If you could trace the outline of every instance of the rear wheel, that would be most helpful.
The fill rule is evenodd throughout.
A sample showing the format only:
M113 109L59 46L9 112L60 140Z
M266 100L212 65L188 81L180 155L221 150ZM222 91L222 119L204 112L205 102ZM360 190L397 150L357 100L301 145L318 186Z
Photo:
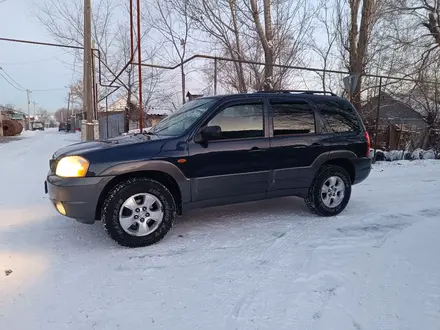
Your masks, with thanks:
M317 173L311 186L307 197L305 200L306 205L315 213L322 216L333 216L342 212L349 202L351 194L351 184L350 177L346 170L338 166L332 165L324 165Z
M111 238L115 240L119 245L130 247L139 247L151 245L161 240L168 232L172 227L175 216L175 203L172 195L166 187L159 182L146 178L131 178L115 186L109 193L103 205L101 216L104 227Z

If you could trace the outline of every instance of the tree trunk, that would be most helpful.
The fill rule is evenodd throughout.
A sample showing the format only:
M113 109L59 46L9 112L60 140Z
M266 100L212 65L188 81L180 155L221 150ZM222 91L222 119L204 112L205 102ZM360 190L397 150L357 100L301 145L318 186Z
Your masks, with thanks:
M265 34L266 44L267 45L264 49L265 55L265 71L264 90L273 90L273 64L274 60L273 55L273 34L271 14L271 0L265 0L264 3Z
M259 15L258 7L256 0L251 0L252 15L254 22L259 38L264 50L265 60L264 80L263 85L264 90L273 90L273 31L272 26L270 5L270 0L264 0L264 13L265 27L264 31Z
M180 70L181 68L181 77L182 99L182 104L185 104L186 102L186 83L186 78L183 62L181 64Z
M231 13L233 25L235 41L236 50L236 54L232 54L235 52L232 48L231 51L233 58L236 58L240 61L235 65L236 67L238 82L238 86L239 92L245 93L247 90L246 84L244 76L243 63L241 62L243 59L242 54L240 37L237 20L237 15L236 0L229 0L229 5Z

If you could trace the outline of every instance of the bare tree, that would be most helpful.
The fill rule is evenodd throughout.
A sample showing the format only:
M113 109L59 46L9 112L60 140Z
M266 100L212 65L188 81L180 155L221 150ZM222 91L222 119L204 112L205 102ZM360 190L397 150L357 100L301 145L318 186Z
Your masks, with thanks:
M218 79L224 86L226 90L246 92L250 89L257 89L280 88L287 80L291 71L287 68L274 68L274 64L290 65L301 62L307 43L307 39L310 35L312 18L314 14L314 8L307 1L303 0L293 2L286 0L255 0L247 1L225 0L216 1L212 0L188 0L189 13L196 22L199 29L204 32L205 38L211 41L211 52L223 57L231 58L234 62L218 61ZM246 61L267 63L265 65L246 64Z
M257 0L250 0L251 4L252 14L253 19L260 41L264 50L264 61L265 65L264 74L264 90L273 90L273 75L274 53L273 31L271 9L271 0L263 0L264 22L264 30L260 18L260 14L257 3Z
M337 43L338 39L336 19L342 15L338 11L338 7L333 3L324 0L320 4L320 9L316 16L316 35L318 35L322 38L312 38L311 43L311 48L316 54L321 65L320 66L325 72L316 72L320 78L320 82L324 91L328 90L332 91L341 84L340 82L336 82L332 79L332 75L328 74L325 70L338 69L338 64Z
M440 61L439 61L428 67L424 67L419 70L417 79L413 86L406 94L406 101L412 108L417 110L423 117L426 124L426 129L422 141L421 147L425 149L429 147L440 147L440 146L434 146L432 142L436 140L437 135L436 130L438 129L440 122Z
M246 92L247 90L242 62L243 58L241 47L240 30L238 18L239 12L236 1L234 0L187 0L188 12L191 18L196 22L196 26L204 32L206 38L215 40L210 42L213 47L213 51L222 53L225 52L227 56L238 61L233 64L236 77L236 81L233 87L240 92Z
M396 46L406 49L411 48L413 63L417 65L421 63L427 67L437 60L440 55L440 2L437 0L387 0L386 3L388 12L399 22L404 22L392 31L392 37ZM419 57L415 62L415 56Z
M150 13L150 19L155 22L154 29L159 32L164 40L163 47L165 53L168 58L173 64L178 61L180 64L181 86L181 98L182 104L186 102L185 93L186 95L186 75L184 63L187 56L190 39L190 35L194 29L194 22L189 13L187 1L171 0L151 0L153 9Z
M374 55L371 48L374 40L373 30L375 26L378 22L381 14L380 0L349 0L347 4L342 0L336 0L338 16L336 18L337 29L339 40L339 45L342 59L346 67L350 72L364 74L367 70L368 65ZM352 94L352 102L359 111L361 108L362 102L361 98L362 84L362 76Z
M67 122L68 111L67 108L63 108L65 107L58 109L54 114L54 116L55 120L61 123L66 122Z
M388 61L394 63L397 72L415 79L414 83L409 82L393 83L398 87L394 89L407 101L409 106L421 113L426 124L426 129L423 135L421 147L426 148L433 145L440 120L440 78L439 74L440 64L440 2L436 0L388 0L384 2L385 19L387 26L384 37L385 42L383 46L386 50L381 51L388 57Z

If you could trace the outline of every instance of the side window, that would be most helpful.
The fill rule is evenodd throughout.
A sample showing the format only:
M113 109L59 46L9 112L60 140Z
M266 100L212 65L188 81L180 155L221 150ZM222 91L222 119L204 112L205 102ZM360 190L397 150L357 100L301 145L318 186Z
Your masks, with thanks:
M315 133L315 123L314 112L307 103L285 103L273 103L272 105L274 136L292 135L299 134L311 134Z
M263 110L263 103L259 104L246 104L233 106L226 108L216 115L208 124L208 126L218 126L220 129L220 134L214 140L240 139L264 137Z
M320 112L322 118L327 127L330 132L336 133L353 132L357 132L361 130L359 120L354 111L356 111L348 104L344 104L339 102L333 101L322 101L317 103L317 106Z

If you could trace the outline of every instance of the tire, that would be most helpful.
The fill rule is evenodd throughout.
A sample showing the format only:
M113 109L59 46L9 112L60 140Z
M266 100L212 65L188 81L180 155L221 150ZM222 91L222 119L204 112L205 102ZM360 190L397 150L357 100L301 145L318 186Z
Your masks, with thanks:
M351 182L350 177L346 170L341 167L333 165L323 165L317 173L309 190L308 195L305 199L305 202L311 211L318 215L328 217L337 215L345 209L351 197ZM336 188L336 190L343 189L343 197L339 198L338 192L332 192L334 195L333 200L340 203L334 206L328 205L329 197L328 193L321 193L325 184L326 190L332 186ZM338 185L334 186L335 185L328 186L327 184L333 180L332 178L339 178L340 181L336 180ZM342 182L344 185L342 188Z
M163 239L172 227L176 214L176 205L173 196L165 186L158 182L149 178L133 177L116 185L108 194L103 204L101 215L103 225L109 236L119 244L128 247L143 247L151 245L158 242ZM149 232L145 228L149 229L148 218L143 215L139 215L137 220L133 220L133 226L126 229L122 227L120 219L131 219L130 212L133 207L127 208L126 206L131 197L136 198L144 195L157 200L158 209L155 211L146 210L146 212L156 212L163 213L162 219L155 230L143 236L135 236L141 233L141 227L144 231ZM121 218L126 210L129 213L128 218ZM136 207L142 213L142 206Z

